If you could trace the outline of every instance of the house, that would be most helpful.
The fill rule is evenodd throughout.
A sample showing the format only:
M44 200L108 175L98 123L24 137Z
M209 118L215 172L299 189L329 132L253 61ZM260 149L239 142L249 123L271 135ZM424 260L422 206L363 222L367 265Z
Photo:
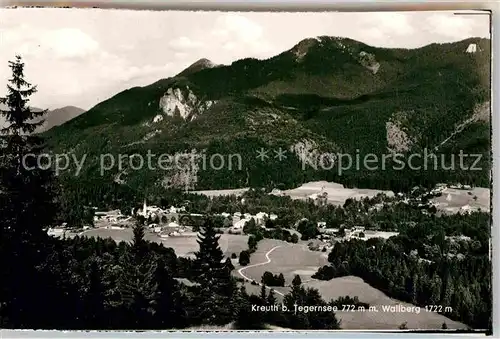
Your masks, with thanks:
M268 217L269 217L267 213L263 212L259 212L254 216L254 220L255 220L257 225L259 225L263 227L265 227L265 222Z
M317 223L317 227L320 228L325 228L326 226L326 222L322 221L318 222Z
M269 215L269 219L273 221L277 219L278 217L276 214L272 213Z
M167 226L167 227L172 228L179 227L180 225L178 223L174 222L170 222Z
M239 220L235 223L233 224L232 228L235 229L243 229L243 228L245 225L250 219L241 219Z
M320 231L322 234L330 235L334 235L338 233L339 231L339 229L337 228L324 228L320 229Z

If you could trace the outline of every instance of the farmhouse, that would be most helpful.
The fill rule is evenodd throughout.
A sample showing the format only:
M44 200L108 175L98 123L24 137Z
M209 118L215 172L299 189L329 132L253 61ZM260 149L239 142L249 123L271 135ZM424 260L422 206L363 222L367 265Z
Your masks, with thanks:
M339 228L321 228L319 231L321 234L334 235L338 233L339 232Z

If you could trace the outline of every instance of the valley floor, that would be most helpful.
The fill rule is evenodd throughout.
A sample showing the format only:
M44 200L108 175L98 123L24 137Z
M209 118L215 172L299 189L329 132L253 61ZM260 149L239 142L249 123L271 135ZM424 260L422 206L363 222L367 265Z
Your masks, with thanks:
M317 289L326 301L344 296L358 297L360 301L376 307L379 312L345 311L340 311L336 313L341 322L341 328L360 330L366 329L397 330L401 324L406 322L408 329L439 330L444 322L451 329L467 329L466 325L452 320L440 314L429 312L421 309L419 313L411 312L390 312L382 310L382 306L400 305L411 308L413 305L393 299L366 283L360 278L352 276L337 278L327 281L316 280L311 277L319 267L327 264L326 253L309 251L304 243L292 244L276 240L265 239L259 242L257 251L252 254L248 268L241 271L241 267L237 266L234 272L235 276L252 279L259 283L264 272L269 271L275 274L283 273L286 282L284 286L289 286L294 276L298 273L304 285ZM278 300L282 300L282 295L290 292L290 287L274 287ZM247 282L245 285L248 293L259 294L261 287ZM262 265L256 265L260 263L267 263Z
M444 322L451 329L467 329L466 325L449 319L441 314L426 312L423 308L418 314L414 312L391 312L387 310L383 310L382 306L402 305L408 307L414 306L391 298L382 292L366 283L360 278L352 276L337 278L327 281L317 280L310 277L321 267L328 264L328 252L310 251L307 244L311 241L300 241L296 244L270 239L264 239L259 242L256 252L252 253L249 265L243 267L239 265L237 258L231 260L235 268L232 275L247 280L244 284L248 293L259 294L261 289L259 285L262 275L267 271L276 274L282 273L285 278L285 287L273 287L278 300L282 300L283 296L289 292L291 283L295 275L299 275L303 284L308 287L318 289L324 300L328 301L346 296L358 297L360 301L376 307L377 311L338 311L337 316L341 321L341 329L354 329L358 330L367 329L397 330L401 324L406 323L408 329L416 329L439 330ZM162 238L148 231L145 235L146 240L162 243L166 247L172 247L178 256L193 257L199 246L196 240L196 233L192 232L177 236ZM248 235L221 234L219 242L221 249L226 257L230 257L233 252L238 256L241 251L248 249ZM105 238L110 237L116 241L132 241L132 228L117 229L105 228L98 228L84 231L81 235ZM251 280L255 281L257 285L251 284Z

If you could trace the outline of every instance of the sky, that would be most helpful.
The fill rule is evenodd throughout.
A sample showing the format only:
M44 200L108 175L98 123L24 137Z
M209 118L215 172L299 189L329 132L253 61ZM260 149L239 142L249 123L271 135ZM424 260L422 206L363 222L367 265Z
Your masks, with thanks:
M130 87L148 85L160 79L173 76L201 58L206 58L217 64L228 64L244 57L267 58L289 49L305 38L324 35L348 37L374 46L385 47L415 48L435 42L451 42L473 37L489 37L489 17L485 15L455 15L450 12L394 12L352 13L316 12L299 13L269 12L224 12L150 11L83 9L18 8L14 9L0 9L0 97L5 95L3 84L11 76L7 61L19 53L25 62L25 74L27 81L38 86L38 92L31 99L30 106L51 109L71 105L87 109Z

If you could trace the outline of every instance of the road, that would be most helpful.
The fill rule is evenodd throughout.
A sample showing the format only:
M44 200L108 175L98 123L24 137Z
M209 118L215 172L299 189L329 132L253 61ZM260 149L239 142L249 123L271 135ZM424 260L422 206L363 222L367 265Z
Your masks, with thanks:
M253 279L252 279L247 276L243 273L243 271L250 268L264 265L268 264L272 261L271 260L269 256L274 250L283 246L276 246L271 249L265 254L267 261L243 267L238 270L239 275L241 275L245 280L250 281L250 282L255 280ZM274 290L275 293L284 297L284 294L280 292L275 290L272 288L268 286L265 287L271 290ZM258 282L258 286L262 286L262 283Z

